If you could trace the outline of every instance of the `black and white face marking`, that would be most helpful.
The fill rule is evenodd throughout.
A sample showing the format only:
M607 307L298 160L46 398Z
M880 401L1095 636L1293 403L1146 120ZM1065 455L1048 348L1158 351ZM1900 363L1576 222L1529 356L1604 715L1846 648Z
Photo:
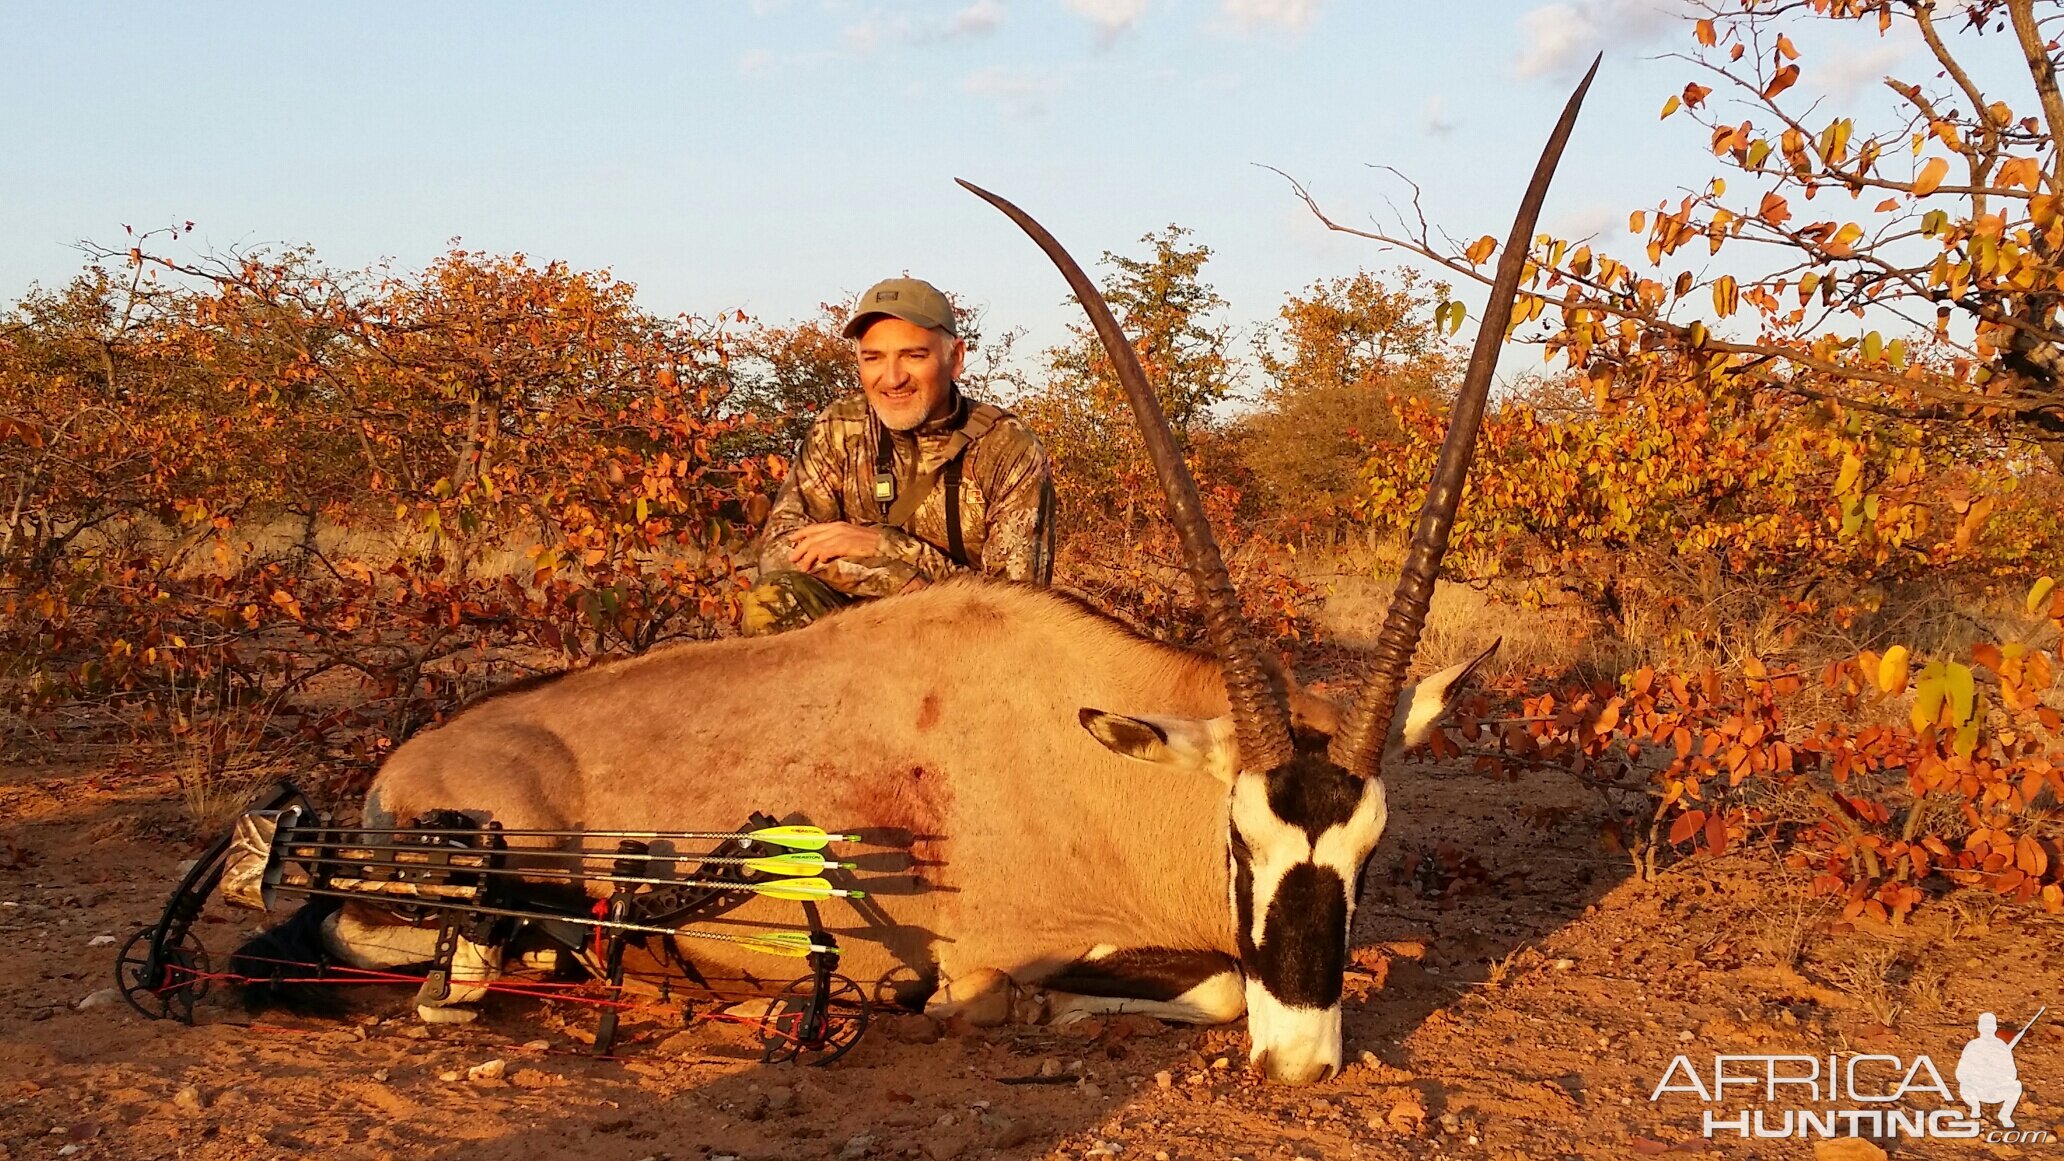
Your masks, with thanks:
M1241 773L1233 779L1230 795L1229 853L1232 906L1246 982L1251 1057L1271 1079L1299 1083L1323 1080L1340 1070L1342 1059L1340 1002L1348 936L1364 862L1375 847L1388 819L1382 780L1355 778L1318 754L1304 753L1287 765L1267 774Z

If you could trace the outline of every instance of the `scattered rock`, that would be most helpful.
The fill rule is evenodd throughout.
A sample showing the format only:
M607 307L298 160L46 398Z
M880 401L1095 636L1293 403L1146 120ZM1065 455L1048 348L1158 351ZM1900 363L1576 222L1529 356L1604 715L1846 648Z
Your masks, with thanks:
M565 1086L569 1082L561 1075L532 1068L524 1068L515 1071L509 1075L510 1082L517 1087L528 1089L539 1089Z
M439 1074L439 1080L446 1082L456 1082L461 1079L462 1074L455 1070L447 1070Z
M524 1043L523 1048L530 1051L548 1051L551 1047L549 1040L537 1039Z
M405 1038L421 1040L429 1038L431 1034L429 1028L420 1024L410 1024L402 1029L401 1034Z
M1816 1143L1814 1149L1814 1161L1887 1161L1888 1154L1883 1148L1864 1138L1849 1137L1824 1140Z
M885 1030L890 1038L900 1043L919 1045L936 1043L941 1037L941 1025L925 1014L912 1013L890 1019Z
M995 1149L1009 1149L1028 1142L1036 1133L1036 1127L1029 1118L1013 1118L997 1112L988 1112L981 1115L980 1120L990 1133L989 1146Z
M799 1107L795 1090L786 1086L774 1086L767 1090L767 1111L773 1115L790 1115L797 1111Z
M1409 1135L1416 1135L1422 1130L1427 1115L1426 1108L1415 1099L1408 1097L1395 1102L1384 1119L1384 1126L1393 1132Z
M472 1067L467 1070L466 1076L469 1081L478 1083L499 1081L503 1080L507 1069L507 1061L501 1058L496 1058Z
M1558 958L1552 962L1551 966L1553 971L1560 972L1566 972L1570 970L1574 967L1574 960L1569 958Z
M182 878L194 868L198 863L198 859L188 859L180 862L174 869L174 878Z
M1077 1091L1085 1098L1091 1100L1099 1100L1104 1096L1100 1087L1094 1083L1084 1082L1078 1086Z
M1155 1085L1160 1089L1167 1090L1173 1088L1173 1077L1171 1072L1167 1070L1160 1070L1154 1076Z
M870 1155L874 1150L876 1139L873 1135L861 1134L851 1137L846 1141L839 1154L840 1161L857 1161Z
M89 1011L122 1003L122 997L119 989L111 987L93 992L77 1003L76 1009L80 1011Z
M183 1112L191 1114L202 1112L206 1107L206 1101L197 1086L187 1085L177 1091L172 1098L172 1102L176 1108Z
M1047 1057L1039 1061L1035 1074L1044 1078L1059 1077L1062 1073L1062 1064L1057 1058Z
M372 1075L373 1080L380 1083L386 1083L390 1077L390 1070L386 1068L381 1068L374 1071Z
M89 940L87 946L92 947L111 946L117 942L116 937L112 935L105 934L98 935Z
M1212 1061L1210 1067L1215 1071L1226 1071L1230 1069L1230 1058L1222 1056Z

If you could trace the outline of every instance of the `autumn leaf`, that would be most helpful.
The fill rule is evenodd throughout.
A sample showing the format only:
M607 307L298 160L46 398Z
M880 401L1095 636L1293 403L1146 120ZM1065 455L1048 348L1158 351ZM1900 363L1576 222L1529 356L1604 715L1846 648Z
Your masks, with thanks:
M1876 685L1880 691L1890 696L1899 696L1905 693L1909 683L1910 655L1906 646L1895 644L1888 649L1878 663L1876 675Z
M1772 225L1780 225L1791 217L1787 200L1774 191L1765 194L1759 207L1758 217Z
M2043 606L2056 584L2053 577L2046 575L2037 580L2031 587L2026 596L2024 604L2027 614L2036 615Z
M1695 36L1698 43L1704 46L1711 47L1717 43L1717 35L1715 22L1710 18L1698 20L1695 24Z
M1800 67L1795 65L1788 65L1777 71L1763 91L1762 96L1767 100L1773 100L1796 83L1800 75Z
M1712 91L1709 87L1699 85L1695 82L1687 84L1682 94L1683 102L1687 107L1697 108Z
M1913 183L1912 193L1918 197L1931 195L1941 184L1948 174L1949 164L1946 159L1938 157L1931 159L1925 164Z
M1481 237L1464 251L1464 255L1472 265L1479 265L1489 258L1496 248L1497 244L1495 238L1488 234Z

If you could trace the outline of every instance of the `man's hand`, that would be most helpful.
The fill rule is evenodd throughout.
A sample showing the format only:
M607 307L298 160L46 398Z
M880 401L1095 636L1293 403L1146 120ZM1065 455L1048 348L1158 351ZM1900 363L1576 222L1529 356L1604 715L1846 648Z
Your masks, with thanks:
M880 532L877 528L845 522L831 522L808 525L789 535L790 559L799 571L814 572L822 565L834 559L866 557L880 555L882 549Z

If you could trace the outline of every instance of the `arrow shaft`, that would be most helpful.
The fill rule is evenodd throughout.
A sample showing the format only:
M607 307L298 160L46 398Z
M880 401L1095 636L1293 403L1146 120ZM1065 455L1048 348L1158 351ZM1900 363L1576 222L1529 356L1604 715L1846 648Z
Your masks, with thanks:
M496 835L504 837L578 839L588 838L629 839L652 841L675 839L704 840L755 840L777 845L816 849L829 842L859 840L857 835L826 832L817 827L785 826L746 832L730 832L540 829L449 828L381 828L330 826L319 827L295 826L282 829L281 835L291 841L326 841L318 836L377 835L454 837Z
M709 856L686 854L619 853L595 850L521 849L497 852L481 848L440 847L415 848L406 846L353 844L332 842L305 843L289 837L285 857L304 862L336 857L353 859L363 865L373 865L381 856L420 852L462 857L504 853L521 856L524 860L551 859L570 861L619 861L658 862L697 865L742 866L767 873L781 875L815 874L823 870L852 869L853 864L825 859L808 851L766 856ZM442 865L416 862L380 863L379 865L408 866ZM362 859L355 852L368 852Z
M419 871L430 870L571 883L599 882L604 883L739 890L765 894L793 891L780 897L842 897L850 893L825 883L819 888L804 885L808 880L777 881L768 883L696 879L677 879L609 874L594 874L545 868L475 866L335 857L296 858L295 861L310 865L348 868L377 867Z
M801 956L813 952L826 952L835 950L829 946L803 942L808 933L787 931L771 932L761 936L712 932L685 927L672 928L585 916L560 916L506 908L482 906L471 904L425 903L438 909L539 921L557 921L611 930L722 941L753 946L780 954ZM366 901L363 893L280 883L278 890L306 895Z

